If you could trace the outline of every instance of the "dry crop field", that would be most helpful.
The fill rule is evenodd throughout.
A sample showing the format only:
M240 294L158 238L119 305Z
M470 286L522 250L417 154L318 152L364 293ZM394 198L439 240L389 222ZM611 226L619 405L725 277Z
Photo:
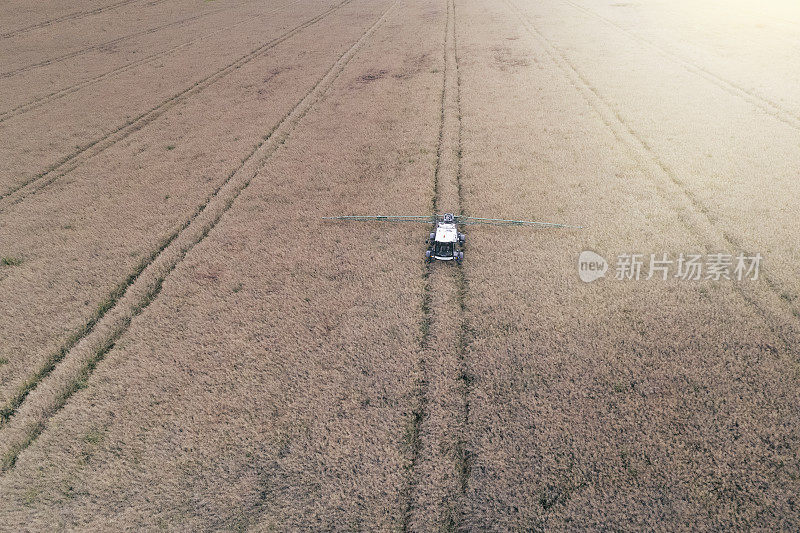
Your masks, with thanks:
M800 506L800 6L791 1L643 0L81 0L71 2L6 0L0 14L0 530L235 530L506 531L556 529L799 529ZM446 213L567 223L578 229L468 225L464 263L424 262L428 225L322 221L331 215L422 215ZM606 259L606 275L589 283L582 279L583 250ZM690 255L702 270L686 274Z

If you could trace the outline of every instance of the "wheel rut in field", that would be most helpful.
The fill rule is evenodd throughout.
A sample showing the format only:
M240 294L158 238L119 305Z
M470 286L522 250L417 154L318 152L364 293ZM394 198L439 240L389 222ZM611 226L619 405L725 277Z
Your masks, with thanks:
M20 453L33 443L45 428L48 420L62 408L70 397L90 378L93 371L129 327L133 319L144 311L158 296L166 279L197 244L201 242L218 223L271 157L287 140L298 123L325 95L327 91L363 45L382 24L397 4L397 0L384 10L380 16L334 63L316 83L281 120L269 131L241 164L229 174L226 180L187 221L152 252L148 261L131 274L110 296L99 315L92 318L77 336L71 339L26 385L3 411L4 415L0 420L0 473L12 469Z
M353 0L343 0L337 4L265 43L188 87L134 118L127 121L112 131L82 146L75 151L61 159L40 173L0 194L0 212L32 195L46 187L92 158L145 127L177 105L200 93L224 77L261 56L266 52L304 30L314 25Z
M93 51L100 50L106 47L113 46L131 39L154 33L164 29L183 25L196 20L225 11L234 9L250 2L244 1L236 4L216 9L150 28L125 35L100 43L92 45L87 47L16 68L0 73L0 79L11 77L20 73L27 72L39 68L55 64L72 58L79 57ZM0 122L2 121L8 112L0 113ZM23 106L20 106L9 111L13 111Z
M54 102L64 97L140 66L170 55L175 52L223 32L264 17L271 15L280 10L295 4L299 1L295 0L281 7L263 14L248 18L206 33L162 51L151 54L142 58L125 64L93 77L64 88L36 98L0 113L0 123L19 115L26 113L43 105Z
M564 3L601 21L612 27L636 41L644 44L672 62L681 66L686 70L707 80L728 93L743 100L795 129L800 131L800 115L786 108L773 100L758 94L722 77L715 74L706 68L669 50L665 47L632 31L593 11L569 0L564 0Z
M547 55L568 81L598 115L604 124L642 167L663 200L677 215L689 233L703 242L708 250L732 253L745 250L738 238L719 228L709 215L710 209L697 198L677 176L674 170L665 164L641 136L625 121L614 107L569 60L565 52L551 40L544 36L528 15L512 0L506 0L506 4L516 13L524 28L542 44ZM771 275L768 269L762 268L759 274L764 280L770 293L766 299L739 284L735 285L735 289L747 305L754 309L769 322L777 324L775 331L781 342L784 353L797 355L796 340L799 336L798 325L800 310L783 295L792 293Z
M25 27L10 31L0 34L0 39L7 38L48 26L62 22L84 18L131 4L142 0L123 0L114 3L87 11L71 13L60 17L44 21ZM155 5L166 0L152 0L147 5Z
M415 388L415 407L412 411L407 448L410 454L406 496L401 524L404 531L455 530L463 525L463 499L467 490L472 460L466 437L469 420L469 396L472 382L468 361L468 325L466 319L468 288L464 267L453 263L434 262L425 266L423 272L424 285L419 370L420 376ZM456 32L455 0L446 0L447 15L443 49L444 64L439 133L431 208L438 214L448 212L459 214L463 211L463 197L461 189L461 144L460 79Z

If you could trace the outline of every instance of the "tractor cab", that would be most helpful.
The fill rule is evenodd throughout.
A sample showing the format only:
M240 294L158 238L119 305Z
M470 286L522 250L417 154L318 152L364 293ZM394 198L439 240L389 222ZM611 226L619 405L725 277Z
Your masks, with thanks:
M459 249L464 243L465 238L464 234L458 232L456 223L452 214L446 214L441 222L437 222L435 232L430 234L428 241L429 248L426 252L426 260L430 262L434 259L444 261L449 261L454 260L460 263L464 253Z
M434 260L447 261L454 261L460 264L464 256L463 250L465 235L457 230L459 225L488 224L498 226L540 226L552 228L574 228L578 229L582 227L547 222L469 217L462 214L457 216L448 213L441 216L437 215L408 215L404 216L386 215L322 217L326 220L357 221L409 222L429 224L434 224L433 232L429 234L425 256L426 262L430 263Z

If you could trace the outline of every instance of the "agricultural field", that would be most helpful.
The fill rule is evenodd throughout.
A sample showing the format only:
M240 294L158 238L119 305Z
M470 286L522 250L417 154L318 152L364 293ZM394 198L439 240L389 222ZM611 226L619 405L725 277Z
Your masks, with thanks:
M429 0L79 0L70 2L6 0L0 14L0 531L41 530L468 531L714 529L798 530L800 514L800 6L791 1ZM571 227L465 224L464 262L424 261L431 224L322 220L347 215L430 215L435 213L558 223Z

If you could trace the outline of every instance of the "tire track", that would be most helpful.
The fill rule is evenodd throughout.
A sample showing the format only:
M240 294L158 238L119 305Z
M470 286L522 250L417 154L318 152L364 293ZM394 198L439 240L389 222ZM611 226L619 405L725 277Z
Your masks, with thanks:
M174 26L179 26L198 19L222 12L227 10L237 8L249 2L245 1L239 3L196 15L143 30L123 36L78 50L74 51L31 64L0 73L0 79L8 78L17 74L61 62L71 58L78 57L90 52L118 44L127 40L157 32L157 31Z
M133 273L119 290L112 294L106 310L101 316L87 325L85 333L63 352L61 357L22 398L15 409L9 413L0 429L0 474L12 469L20 453L36 440L46 427L47 421L62 408L73 393L81 389L96 367L129 327L133 319L144 311L159 295L164 282L194 247L205 239L276 151L285 143L296 126L324 95L366 41L380 27L397 4L395 0L381 15L334 63L326 72L261 140L250 153L184 224L165 240L161 247L153 252L149 263Z
M411 414L407 445L410 455L400 524L403 531L443 529L452 530L461 527L463 520L462 499L467 490L472 458L465 436L469 418L469 398L471 382L466 353L468 348L466 312L467 282L463 267L435 263L425 265L423 272L424 279L419 369L420 376L415 387L415 406ZM443 49L444 69L440 113L440 123L432 197L433 211L462 212L461 169L461 148L460 75L457 49L455 5L454 0L446 0L447 16Z
M26 27L0 34L0 39L8 38L14 36L54 24L70 20L74 20L101 13L105 11L111 10L142 0L122 0L117 2L91 10L82 12L77 12L34 24ZM162 2L165 0L152 0L146 5L151 6Z
M679 65L689 72L699 76L709 81L726 92L745 101L751 105L795 129L800 131L800 115L784 107L780 104L719 76L705 68L630 30L603 16L570 0L563 0L565 4L596 18L625 34L634 40L646 45L674 63Z
M68 95L144 64L152 62L212 36L232 29L236 27L273 14L299 2L296 0L283 6L265 13L220 28L163 51L155 53L113 69L104 73L62 89L37 98L0 113L0 123L17 116L64 97ZM243 1L240 5L248 3Z
M422 426L428 415L428 361L423 355L418 362L419 374L414 386L413 399L414 405L411 412L405 439L404 446L409 456L409 461L406 467L406 484L401 493L402 501L400 523L400 528L403 533L410 531L410 527L414 510L414 497L419 481L416 471L423 448L421 437ZM432 314L431 308L432 292L430 281L430 268L426 264L422 270L423 290L421 309L420 338L419 349L424 355L429 349Z
M462 264L456 271L457 289L457 302L460 319L456 351L459 368L458 380L460 389L462 406L461 419L462 432L456 444L456 453L459 484L462 499L466 498L472 466L476 456L475 451L470 449L467 435L470 424L470 401L473 383L475 378L469 360L469 349L472 337L468 316L468 300L469 288L466 266ZM463 123L461 111L461 89L462 85L458 46L455 0L451 0L453 15L453 57L455 68L456 103L458 126L456 148L456 170L455 177L459 210L462 214L468 210L464 200L462 155L463 151ZM464 503L462 500L458 512L457 530L466 529L465 522ZM462 231L466 236L469 232L465 226Z
M739 240L717 226L710 216L710 209L692 193L672 169L662 161L650 146L624 120L619 113L575 67L560 48L542 34L527 14L511 0L506 0L506 4L517 13L525 29L542 44L547 54L569 82L599 116L605 125L646 171L661 197L677 214L689 233L706 243L706 248L717 250L724 249L730 252L745 249ZM771 294L766 302L737 283L735 289L745 302L756 311L769 324L779 324L774 328L786 353L795 354L797 350L794 346L798 335L797 325L800 313L785 295L791 293L771 276L768 270L762 267L760 274Z
M332 7L251 51L188 87L134 118L127 121L112 131L82 146L75 151L61 159L40 173L0 194L0 212L34 194L70 172L85 162L145 127L178 104L201 92L229 74L242 67L274 47L320 21L353 0L343 0Z
M461 265L457 272L458 293L457 300L461 321L457 347L457 355L460 368L459 379L461 390L461 398L463 406L461 423L463 430L457 445L458 472L462 499L466 499L472 467L476 456L475 451L470 449L467 435L470 424L470 400L475 378L469 359L469 350L473 336L468 317L468 302L469 286L465 266ZM451 0L453 15L453 43L456 80L456 104L458 112L457 157L456 183L458 204L462 214L467 211L463 189L463 166L462 162L463 146L463 122L461 100L462 84L458 45L455 0ZM459 513L458 530L465 530L465 515L463 501ZM461 230L466 236L469 232L466 227Z
M415 509L415 495L420 479L417 470L423 450L422 427L427 421L429 413L429 364L427 354L431 349L430 343L433 318L432 304L433 290L431 283L431 264L424 263L422 268L423 290L421 307L422 317L420 325L420 341L419 348L421 356L418 362L419 376L415 384L413 396L415 405L412 410L405 445L410 456L407 471L406 485L402 493L403 500L400 527L402 532L412 531L412 522ZM437 152L433 179L431 205L433 213L439 212L439 186L442 158L446 103L447 75L447 47L449 39L450 14L448 9L444 31L443 46L442 52L445 66L442 78L442 86L440 100L439 127L437 142Z

